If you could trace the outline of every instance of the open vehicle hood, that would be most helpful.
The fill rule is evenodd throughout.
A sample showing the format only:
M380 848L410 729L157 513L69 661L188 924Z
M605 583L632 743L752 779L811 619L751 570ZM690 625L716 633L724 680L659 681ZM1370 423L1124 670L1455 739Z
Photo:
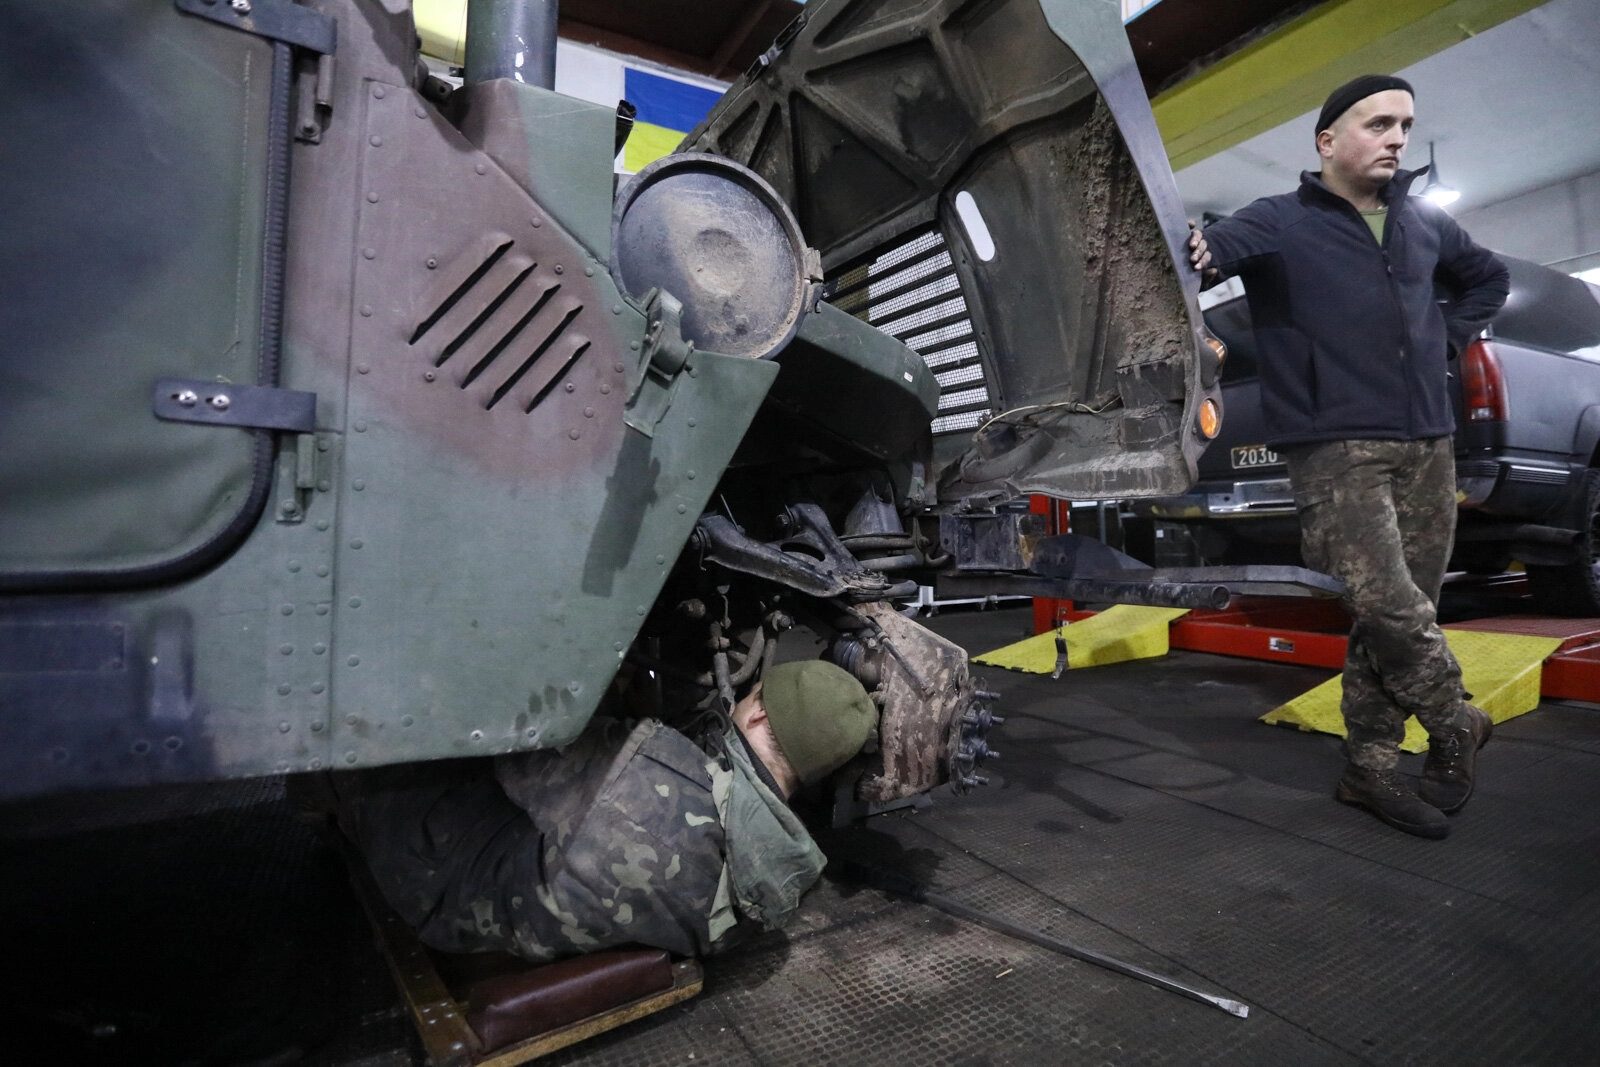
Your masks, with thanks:
M1198 428L1202 403L1217 400L1217 355L1208 347L1185 250L1187 220L1115 6L1074 0L935 0L816 0L685 141L682 150L716 152L746 164L769 181L792 206L809 243L821 250L831 301L914 348L937 374L942 391L934 429L942 500L1000 499L1032 491L1081 500L1170 495L1188 487L1207 439Z

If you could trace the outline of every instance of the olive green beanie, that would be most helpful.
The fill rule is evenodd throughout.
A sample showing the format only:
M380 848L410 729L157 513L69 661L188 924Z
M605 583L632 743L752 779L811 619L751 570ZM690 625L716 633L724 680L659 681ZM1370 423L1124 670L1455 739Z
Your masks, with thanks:
M852 674L833 664L819 660L779 664L764 673L761 697L776 744L803 784L816 783L857 754L876 727L879 712L860 682Z

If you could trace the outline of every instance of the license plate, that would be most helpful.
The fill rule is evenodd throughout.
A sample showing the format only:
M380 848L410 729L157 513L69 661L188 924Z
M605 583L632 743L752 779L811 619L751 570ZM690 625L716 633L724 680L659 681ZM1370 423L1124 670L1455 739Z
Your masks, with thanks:
M1263 445L1247 445L1233 447L1230 454L1232 469L1239 469L1281 465L1283 461L1277 452Z

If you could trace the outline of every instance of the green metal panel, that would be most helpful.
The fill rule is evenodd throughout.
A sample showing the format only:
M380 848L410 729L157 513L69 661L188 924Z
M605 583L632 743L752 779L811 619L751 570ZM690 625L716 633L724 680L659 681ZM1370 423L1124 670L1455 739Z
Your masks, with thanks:
M159 422L151 415L152 385L161 376L256 382L266 114L271 76L268 44L177 13L169 0L31 0L0 7L0 99L4 100L6 159L0 177L7 222L0 230L0 335L6 339L0 386L6 405L0 433L0 573L15 578L60 571L72 575L155 566L203 545L238 515L251 484L252 440L247 430Z
M615 110L526 84L499 79L463 88L461 102L451 101L462 113L460 125L463 132L527 190L536 192L542 206L596 258L609 261L615 128ZM561 151L550 151L552 143L565 146Z

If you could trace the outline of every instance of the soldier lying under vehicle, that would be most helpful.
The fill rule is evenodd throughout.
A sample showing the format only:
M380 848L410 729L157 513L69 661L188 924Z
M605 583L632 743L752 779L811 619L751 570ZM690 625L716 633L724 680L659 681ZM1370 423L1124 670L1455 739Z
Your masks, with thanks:
M860 683L846 671L822 660L776 665L722 722L693 740L653 718L631 724L597 716L578 740L562 749L390 769L339 782L341 826L362 853L386 899L430 947L450 952L504 951L538 962L635 942L682 955L704 955L728 946L736 929L780 925L820 876L825 859L787 802L797 788L820 781L856 754L876 728L878 711Z

